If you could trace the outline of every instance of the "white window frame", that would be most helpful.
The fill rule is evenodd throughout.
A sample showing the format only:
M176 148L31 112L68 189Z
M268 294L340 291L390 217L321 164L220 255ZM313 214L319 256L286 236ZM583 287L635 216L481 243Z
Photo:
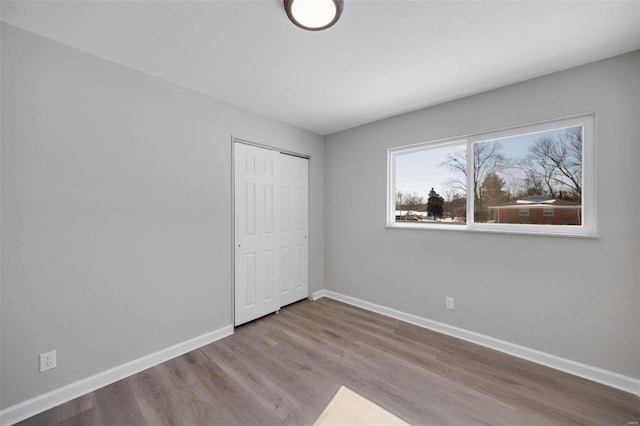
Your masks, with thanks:
M387 228L401 228L431 230L447 230L517 234L586 237L597 237L596 206L596 195L595 186L596 178L595 155L596 148L595 115L589 114L480 133L387 149L387 213L386 224ZM581 225L563 225L474 223L474 201L472 196L467 196L467 218L466 225L460 225L395 222L395 155L452 145L466 145L468 159L473 158L473 150L474 144L528 134L573 127L582 126L583 130L582 163L582 188ZM473 194L473 161L467 161L467 192Z

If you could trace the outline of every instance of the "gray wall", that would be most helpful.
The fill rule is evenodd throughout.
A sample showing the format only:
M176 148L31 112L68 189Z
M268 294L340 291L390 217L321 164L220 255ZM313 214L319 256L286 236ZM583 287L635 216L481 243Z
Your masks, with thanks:
M327 289L566 358L640 379L640 227L637 222L640 209L640 127L640 52L636 52L334 134L325 139L325 277ZM422 230L385 229L386 179L386 150L392 147L496 129L594 111L597 115L597 209L601 239L586 239ZM445 296L455 296L455 311L445 310Z
M2 269L1 332L2 408L151 353L231 324L231 134L310 155L310 292L323 288L323 137L243 110L80 52L16 28L2 24ZM58 368L39 374L38 353L57 348Z

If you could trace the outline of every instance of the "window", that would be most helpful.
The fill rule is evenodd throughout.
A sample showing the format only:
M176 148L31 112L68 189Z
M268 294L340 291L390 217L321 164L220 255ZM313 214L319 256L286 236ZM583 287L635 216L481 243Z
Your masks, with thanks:
M465 225L466 215L466 195L465 182L459 179L458 173L443 168L441 164L452 159L464 158L467 144L455 142L441 145L433 145L426 149L408 150L399 152L393 157L395 173L394 208L395 222L406 222L422 224L445 225ZM463 163L456 163L459 167L464 168Z
M389 172L387 225L391 227L433 228L504 232L595 236L594 151L594 116L585 116L464 137L390 149L388 153Z

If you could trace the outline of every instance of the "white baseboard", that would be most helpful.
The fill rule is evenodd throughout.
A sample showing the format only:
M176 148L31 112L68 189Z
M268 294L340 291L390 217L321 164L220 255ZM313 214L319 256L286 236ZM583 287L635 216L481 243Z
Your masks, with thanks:
M312 293L310 299L313 301L317 300L323 297L326 297L326 290L323 289Z
M312 294L312 300L316 300L322 297L327 297L333 299L428 329L473 343L565 372L613 387L640 396L640 380L617 373L570 360L471 331L403 312L328 290L320 290Z
M199 348L233 334L233 326L229 325L214 331L164 349L89 377L22 402L0 411L0 425L4 426L11 425L73 399L86 394L174 358L183 354Z

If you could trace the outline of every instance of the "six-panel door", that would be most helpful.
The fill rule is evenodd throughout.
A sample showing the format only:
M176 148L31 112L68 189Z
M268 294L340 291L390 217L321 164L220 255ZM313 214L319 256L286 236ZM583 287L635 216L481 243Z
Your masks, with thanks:
M280 292L280 302L283 306L308 297L308 159L282 154L280 160L280 197L281 201L280 232L279 236L281 269Z
M279 152L237 143L235 144L235 325L241 324L275 311L280 308L278 283L280 274L277 256L279 250L277 220L280 209L278 193Z

